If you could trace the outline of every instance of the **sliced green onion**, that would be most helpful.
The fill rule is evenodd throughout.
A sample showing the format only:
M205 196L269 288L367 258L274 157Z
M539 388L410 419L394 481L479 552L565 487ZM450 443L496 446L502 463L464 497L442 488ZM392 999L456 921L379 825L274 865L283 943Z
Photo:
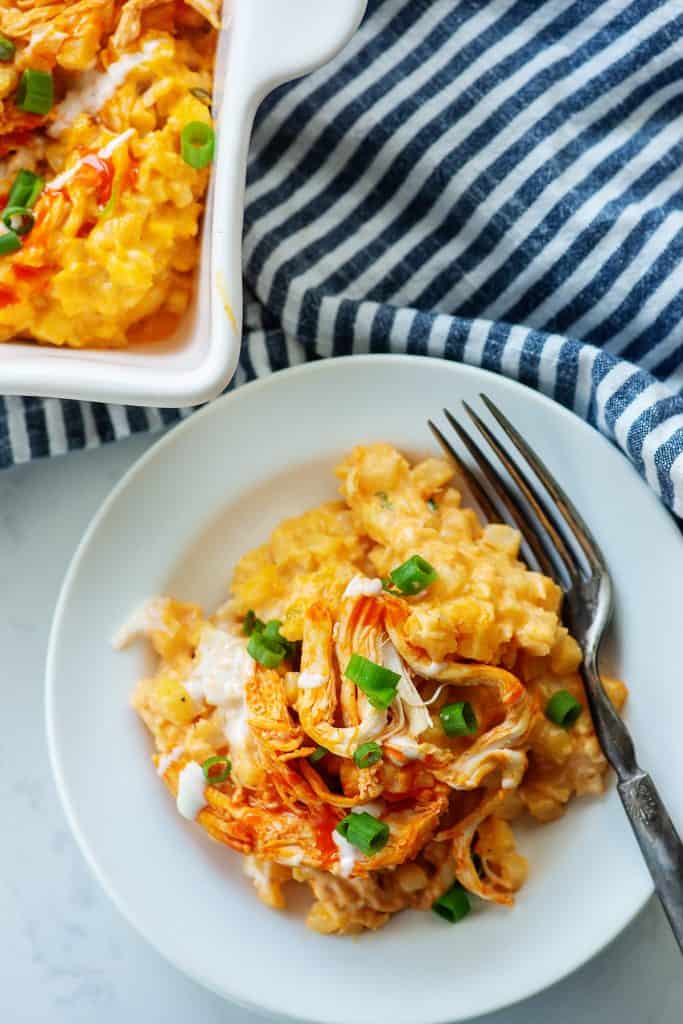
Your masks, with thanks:
M386 492L382 491L378 491L375 495L379 500L382 508L388 510L393 508L392 503L388 496Z
M316 764L325 757L328 752L328 750L322 746L318 745L312 754L308 756L308 761L312 764Z
M418 555L414 555L403 564L390 573L390 577L395 586L403 593L407 595L414 595L425 589L439 577L436 571L425 559Z
M228 758L219 756L212 756L205 760L202 765L202 769L206 780L213 784L220 784L228 779L231 773L232 767L230 760ZM223 769L214 773L211 769L218 765L224 765Z
M10 230L0 234L0 256L10 254L18 251L21 247L21 242L18 235L13 231Z
M279 666L285 657L286 651L284 647L265 637L262 632L256 631L251 634L247 648L248 652L252 658L260 664L267 668L275 668Z
M351 813L338 824L336 831L344 837L350 843L367 855L371 856L379 852L388 842L390 829L387 824L378 820L372 815L366 812Z
M281 620L269 620L267 624L262 628L262 635L270 641L284 645L286 642L280 634Z
M344 673L346 677L352 680L366 695L370 703L375 707L381 709L387 709L394 699L400 675L357 654L353 654Z
M280 645L285 651L287 657L294 659L299 651L301 644L297 641L290 641L281 635L280 628L282 624L280 620L271 620L264 626L257 625L257 629L261 628L263 635L267 642Z
M184 161L194 169L202 169L208 166L213 160L215 145L215 135L213 129L208 125L202 122L189 122L181 131L181 154Z
M381 761L383 756L381 747L375 741L369 741L359 746L355 751L353 755L354 761L358 768L365 769L372 767Z
M285 657L295 661L300 651L300 643L287 641L279 632L281 624L280 620L272 620L265 624L250 611L245 618L243 626L244 632L251 637L247 649L249 654L258 662L268 668L276 668Z
M256 631L263 631L265 628L265 623L256 616L253 610L248 610L243 623L243 631L245 635L249 636Z
M20 236L24 236L30 232L35 222L35 218L32 212L28 208L17 206L8 206L2 213L1 218L3 223L8 230L13 231Z
M205 103L209 105L211 104L212 100L211 94L205 89L200 87L195 87L190 89L190 93L196 98Z
M432 910L437 914L452 924L459 922L470 912L471 908L468 894L460 884L456 883L432 904Z
M434 499L430 497L426 503L430 511L434 512L438 511L438 504Z
M14 43L4 35L0 35L0 62L8 62L12 61L16 52L16 47Z
M23 111L39 115L46 115L53 107L54 95L53 78L51 73L36 69L28 68L22 73L15 99L16 106Z
M582 712L582 705L572 694L565 690L559 690L548 701L545 708L545 714L548 719L562 728L569 729L575 724Z
M441 709L439 715L444 732L450 737L472 735L477 732L478 724L474 710L469 702L459 702L446 705Z
M9 194L7 202L7 207L21 207L29 209L33 207L44 187L44 181L41 177L26 169L21 169L17 174Z

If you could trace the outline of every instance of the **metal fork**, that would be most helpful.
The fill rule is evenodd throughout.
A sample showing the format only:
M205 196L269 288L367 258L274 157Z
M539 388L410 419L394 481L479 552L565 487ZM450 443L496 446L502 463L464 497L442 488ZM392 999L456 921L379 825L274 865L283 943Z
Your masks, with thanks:
M678 945L683 953L683 845L652 779L638 765L631 735L603 689L598 668L598 649L612 613L612 582L603 554L583 518L539 457L492 401L483 394L479 396L527 467L526 474L477 413L463 400L466 413L511 478L514 488L502 479L480 447L447 409L443 413L476 465L488 488L461 458L439 428L429 419L429 426L440 444L455 462L487 520L500 522L496 501L523 536L528 563L555 579L564 592L564 621L580 645L584 656L580 669L599 742L618 779L617 789ZM544 500L529 478L529 468L551 500Z

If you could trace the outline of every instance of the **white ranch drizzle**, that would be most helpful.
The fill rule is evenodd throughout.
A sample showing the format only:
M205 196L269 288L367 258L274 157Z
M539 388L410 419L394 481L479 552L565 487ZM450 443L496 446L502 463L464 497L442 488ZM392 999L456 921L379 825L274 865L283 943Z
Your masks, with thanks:
M56 138L69 128L81 113L92 115L98 112L108 101L123 83L134 68L148 60L160 44L155 40L148 40L138 53L125 54L103 71L92 69L81 74L76 87L68 92L62 101L55 109L55 118L46 131L51 137Z
M148 600L134 609L132 613L118 630L112 639L112 646L118 650L122 650L135 641L151 632L165 629L163 618L163 612L168 602L166 598L156 597Z
M361 576L355 576L348 584L343 594L343 598L362 596L378 596L382 591L382 581L378 578L369 578Z
M304 670L299 674L298 681L298 687L301 689L307 689L316 688L323 685L326 681L326 677L321 674L306 670Z
M246 650L245 638L210 625L204 625L191 673L183 683L184 688L194 700L202 700L221 709L223 728L230 747L234 775L240 780L243 768L248 772L253 769L252 740L248 722L248 710L246 702L245 685L255 672L255 663Z
M205 794L205 788L206 782L202 767L197 762L191 761L182 770L179 777L176 804L179 813L188 820L194 821L201 810L206 805Z
M61 189L72 179L88 158L87 155L78 160L73 166L56 177L45 186L45 191L57 191ZM122 145L135 134L135 128L130 128L125 131L113 139L94 155L102 159L107 159Z
M170 765L176 762L182 755L184 751L182 746L176 746L173 750L160 756L157 767L157 772L159 776L163 776Z

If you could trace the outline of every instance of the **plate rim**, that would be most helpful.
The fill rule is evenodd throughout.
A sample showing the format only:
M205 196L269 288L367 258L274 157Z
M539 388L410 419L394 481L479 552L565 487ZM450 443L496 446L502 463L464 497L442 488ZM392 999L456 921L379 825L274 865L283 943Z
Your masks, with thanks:
M344 1019L328 1012L322 1017L302 1016L254 1002L224 987L219 987L200 972L189 969L164 949L137 918L137 914L99 866L96 855L79 823L62 768L56 724L56 664L61 628L80 567L89 551L93 537L119 499L154 460L197 422L220 413L232 403L248 400L255 392L274 387L286 387L290 377L334 372L334 365L350 360L347 355L302 364L258 378L224 394L169 430L137 458L110 490L93 515L70 560L56 602L50 630L45 663L45 705L44 718L50 764L58 795L71 832L90 870L106 894L130 926L158 953L178 971L222 998L258 1014L272 1014L286 1021L309 1021L313 1024L347 1024ZM514 998L492 996L475 1013L453 1018L452 1014L426 1017L422 1024L452 1024L499 1011L539 994L577 971L610 945L642 911L654 893L654 884L648 878L643 896L624 916L621 922L596 941L588 942L566 968L559 968L541 981L525 984ZM445 371L484 381L493 375L503 387L515 392L525 391L530 399L553 409L553 414L572 420L592 436L593 442L615 447L606 437L575 413L542 393L516 380L483 368L450 361L438 356L385 353L352 356L359 371L370 361L390 365L433 363ZM630 463L631 470L652 498L652 507L660 509L662 528L670 530L672 539L678 540L676 527L664 506ZM624 460L629 461L624 453L615 449Z

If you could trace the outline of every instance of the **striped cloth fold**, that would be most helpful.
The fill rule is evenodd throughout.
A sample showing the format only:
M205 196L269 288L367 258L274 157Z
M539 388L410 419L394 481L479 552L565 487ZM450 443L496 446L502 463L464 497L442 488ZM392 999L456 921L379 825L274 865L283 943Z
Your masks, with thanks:
M555 0L370 0L367 18L347 49L329 66L271 95L257 117L249 162L244 235L245 331L239 368L232 386L311 359L364 352L408 352L461 361L513 377L573 409L616 442L672 511L683 516L683 293L677 286L683 255L683 4L677 0L578 0L572 4ZM175 422L188 412L123 408L50 400L6 398L0 408L0 466L106 442Z

